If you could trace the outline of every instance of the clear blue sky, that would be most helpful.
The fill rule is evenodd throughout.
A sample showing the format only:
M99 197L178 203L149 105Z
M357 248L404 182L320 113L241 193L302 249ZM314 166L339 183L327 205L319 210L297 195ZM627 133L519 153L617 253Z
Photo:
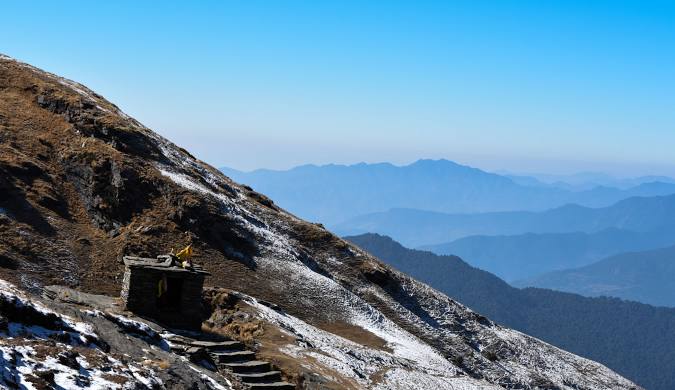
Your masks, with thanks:
M581 170L602 170L622 174L675 173L675 1L353 1L248 1L178 2L21 1L3 2L0 29L0 52L84 83L119 105L122 109L210 163L244 169L261 167L282 168L304 163L407 162L420 158L446 158L485 168L559 173Z

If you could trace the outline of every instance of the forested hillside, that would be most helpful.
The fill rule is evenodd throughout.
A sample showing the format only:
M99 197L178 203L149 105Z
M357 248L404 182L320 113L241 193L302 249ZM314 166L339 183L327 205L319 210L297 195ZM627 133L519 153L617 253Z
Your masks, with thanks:
M562 291L572 292L587 296L610 296L633 300L659 306L675 307L675 245L670 247L646 251L624 253L610 257L584 267L553 272L525 280L516 282L515 285L524 287L529 286L547 288Z

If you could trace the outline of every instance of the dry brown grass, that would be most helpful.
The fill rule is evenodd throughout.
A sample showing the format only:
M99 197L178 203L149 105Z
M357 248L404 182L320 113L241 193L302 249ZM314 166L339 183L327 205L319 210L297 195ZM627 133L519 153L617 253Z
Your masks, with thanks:
M115 374L103 373L102 378L110 382L122 385L126 384L129 380L129 379L123 376Z
M340 336L365 346L391 353L393 350L389 347L387 345L385 340L370 332L360 327L341 321L330 322L317 324L316 326L321 329Z
M302 221L292 221L293 233L296 237L298 239L310 245L318 247L330 247L333 249L344 250L349 246L346 242L333 234L320 224L311 223Z
M262 360L268 361L281 371L285 380L297 384L302 388L303 383L310 373L317 374L324 378L331 378L327 383L321 383L320 388L329 390L348 389L357 389L361 388L358 383L327 366L311 356L298 357L289 355L283 351L286 347L296 344L296 338L276 325L257 318L257 310L238 298L227 289L206 289L204 295L205 301L212 311L212 317L201 326L203 331L222 335L243 342L250 348L254 349L258 358ZM385 341L374 334L361 328L342 321L313 324L322 329L353 341L359 344L384 351L392 351L386 345ZM243 320L247 316L231 316L236 313L246 313L250 315L249 320ZM322 354L321 350L312 350L312 352Z
M340 373L326 366L311 356L307 356L300 358L294 356L290 356L283 352L283 348L296 342L295 338L272 324L265 323L266 332L258 340L259 344L258 353L259 358L270 362L281 370L285 379L290 382L297 383L299 388L303 388L304 374L309 373L314 373L320 375L325 378L331 378L331 382L322 383L320 388L330 390L354 390L362 388L355 381L350 378L343 377ZM321 353L321 351L315 350L314 352Z
M208 328L208 331L220 334L242 342L248 345L252 345L256 339L263 335L265 332L262 321L258 320L254 320L250 322L233 322L220 327L214 327Z
M147 359L143 361L142 360L142 364L147 367L157 368L161 370L165 370L171 367L171 363L169 361L165 360L159 360Z
M237 312L247 312L253 314L254 312L249 306L242 302L234 295L225 289L206 289L204 292L204 300L212 314L210 319L205 322L202 326L203 331L222 335L232 339L240 341L249 346L253 345L256 339L263 335L265 331L262 321L251 317L247 319L234 317L229 316Z
M382 382L386 373L391 369L388 367L386 367L379 370L370 376L370 380L371 380L373 384L378 384Z

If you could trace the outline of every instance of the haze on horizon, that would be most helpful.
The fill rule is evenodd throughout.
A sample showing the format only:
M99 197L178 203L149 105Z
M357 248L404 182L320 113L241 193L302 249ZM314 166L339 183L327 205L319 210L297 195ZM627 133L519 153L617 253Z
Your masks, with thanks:
M0 52L88 85L146 124L211 164L241 169L270 168L282 169L303 164L378 162L405 164L421 158L444 158L491 171L563 173L598 170L620 176L675 175L675 7L675 2L605 1L500 2L496 1L335 3L238 1L191 4L139 2L92 3L68 2L38 4L18 2L4 3L0 37Z

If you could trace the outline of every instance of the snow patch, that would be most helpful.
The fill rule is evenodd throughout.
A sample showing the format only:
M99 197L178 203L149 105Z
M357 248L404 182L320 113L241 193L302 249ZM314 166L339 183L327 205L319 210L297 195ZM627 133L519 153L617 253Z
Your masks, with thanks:
M111 364L104 370L92 366L84 357L80 356L77 360L81 367L73 368L60 363L56 357L50 356L43 358L38 357L34 348L28 346L4 345L0 344L0 386L14 384L23 389L36 389L30 379L35 379L40 372L52 372L57 388L70 389L122 389L123 385L108 379L114 376L121 377L132 383L141 382L149 388L157 388L163 385L161 380L157 378L153 370L145 368L139 368L132 365L126 366L116 359L108 358ZM59 346L66 347L61 345L57 345L57 352Z
M187 175L171 171L164 167L157 168L163 176L167 177L180 186L191 191L217 199L221 204L225 211L249 231L256 235L260 242L266 246L277 255L289 259L298 259L298 253L285 237L275 232L259 219L249 210L236 202L231 198L224 194L216 192L197 182Z
M389 389L393 388L412 389L426 388L447 389L496 389L500 388L484 382L464 377L460 371L431 348L422 344L412 336L399 329L393 323L388 325L388 331L383 327L374 326L370 329L390 338L391 344L396 347L393 354L364 346L344 338L317 328L295 317L274 310L250 297L243 297L247 302L255 307L261 317L287 331L298 339L297 343L281 348L282 352L299 359L308 357L335 371L345 377L356 381L365 387L375 385L371 378L379 372L394 370L394 372L383 377L384 382L377 384L376 388ZM405 341L393 340L397 336L404 337ZM421 383L431 385L428 387L420 386Z
M162 337L164 336L147 324L121 315L104 312L97 310L86 310L85 313L91 316L96 316L103 317L114 323L128 333L139 335L143 339L149 343L160 347L163 351L170 351L170 344Z
M41 304L30 300L13 285L3 280L0 280L0 296L5 300L17 307L27 307L45 315L54 316L63 323L63 329L55 330L47 329L41 326L33 325L26 326L20 323L10 322L8 325L8 336L13 337L17 335L31 335L34 337L46 339L56 334L61 334L65 331L80 340L81 343L86 344L98 338L91 325L82 322L76 321L64 315L55 312L45 307Z
M212 378L190 364L188 364L188 367L199 374L200 378L211 386L212 389L219 390L231 390L232 386L231 382L226 378L222 378L227 382L227 387L222 385Z

